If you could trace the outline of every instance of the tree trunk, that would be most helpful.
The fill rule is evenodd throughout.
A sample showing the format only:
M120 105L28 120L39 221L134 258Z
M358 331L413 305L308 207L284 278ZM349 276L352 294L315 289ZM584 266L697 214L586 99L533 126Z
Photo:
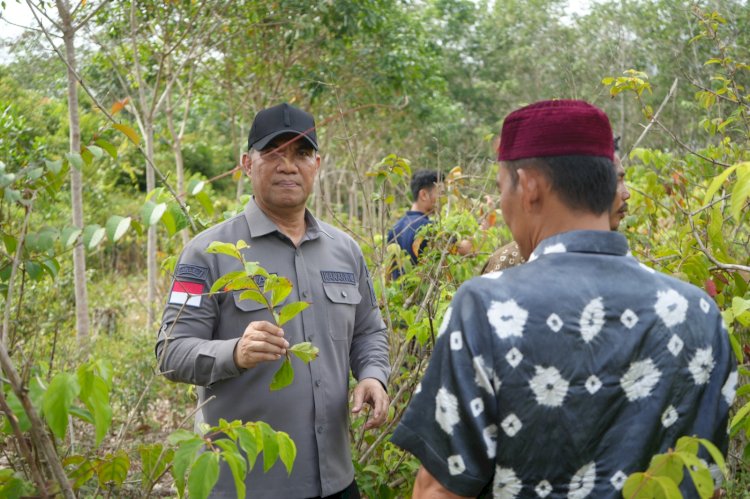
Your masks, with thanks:
M177 180L177 190L179 196L186 192L184 168L184 160L181 147L182 133L177 131L174 124L174 110L172 106L172 93L170 88L167 95L167 104L165 112L169 131L172 138L172 147L175 159L176 174ZM184 248L189 241L189 235L187 229L181 229L180 235L182 242Z
M155 307L157 292L157 265L156 261L157 241L156 225L151 225L148 230L147 249L147 264L148 286L147 293L148 315L148 328L152 327L155 323ZM155 173L152 166L154 158L154 141L153 120L153 116L146 116L144 122L146 150L146 171L147 191L150 192L155 188Z
M68 64L67 78L68 82L68 96L70 139L70 154L80 154L81 148L79 109L77 90L77 82L75 72L75 52L74 41L75 33L67 6L62 1L58 0L57 5L59 13L61 17L66 57ZM90 325L88 311L88 302L86 276L86 263L85 248L80 237L73 249L75 306L76 318L76 329L80 352L84 358L87 356L90 337ZM82 171L70 166L71 186L72 224L82 230L84 225L83 216Z

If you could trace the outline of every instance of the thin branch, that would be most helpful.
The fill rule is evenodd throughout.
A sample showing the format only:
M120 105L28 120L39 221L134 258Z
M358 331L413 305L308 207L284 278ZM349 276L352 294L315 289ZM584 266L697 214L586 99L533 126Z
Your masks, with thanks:
M657 110L652 117L648 124L630 149L629 153L637 147L649 131L653 124L657 122L658 117L668 101L674 94L676 90L679 79L676 77L668 93L663 100L661 104Z
M87 22L101 10L109 2L105 0L75 26L73 28L74 33L87 24ZM70 17L72 17L80 6L84 4L81 2L74 10Z
M46 30L43 26L40 20L35 13L35 9L42 15L57 29L62 32L62 27L57 23L53 19L47 15L46 11L39 6L33 3L29 0L25 0L35 18L40 26L42 30L46 32Z

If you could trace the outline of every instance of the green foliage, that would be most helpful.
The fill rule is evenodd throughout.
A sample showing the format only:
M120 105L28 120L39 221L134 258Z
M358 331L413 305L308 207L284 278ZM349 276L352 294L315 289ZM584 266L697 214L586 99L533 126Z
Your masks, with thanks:
M715 488L713 479L707 465L697 456L701 444L708 452L723 474L726 474L726 468L722 454L710 441L693 437L682 437L678 440L675 450L670 449L667 453L654 455L647 471L632 474L626 481L623 488L623 497L636 499L657 498L673 498L678 499L683 497L678 488L684 477L684 468L688 471L697 492L702 499L713 497Z

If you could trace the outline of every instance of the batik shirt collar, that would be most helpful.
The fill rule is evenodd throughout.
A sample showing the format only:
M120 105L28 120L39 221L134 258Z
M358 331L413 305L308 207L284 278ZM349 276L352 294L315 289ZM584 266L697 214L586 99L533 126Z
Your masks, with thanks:
M560 233L547 238L540 242L530 255L529 262L533 261L548 254L569 252L580 253L589 253L608 254L624 256L629 254L628 242L622 234L612 231L580 230Z

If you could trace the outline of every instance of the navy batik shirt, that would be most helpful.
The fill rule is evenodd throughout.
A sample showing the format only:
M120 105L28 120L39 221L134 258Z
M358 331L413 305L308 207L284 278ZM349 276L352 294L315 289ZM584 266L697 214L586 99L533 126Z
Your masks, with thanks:
M619 233L599 231L578 231L559 234L544 240L532 253L529 263L471 280L459 289L444 317L430 364L406 413L391 440L417 456L428 471L452 493L474 497L485 488L496 498L535 497L559 498L620 497L627 475L647 469L651 456L673 447L680 436L695 435L711 440L726 454L728 412L735 394L737 378L736 363L718 310L711 298L696 287L650 269L629 255L626 239Z

